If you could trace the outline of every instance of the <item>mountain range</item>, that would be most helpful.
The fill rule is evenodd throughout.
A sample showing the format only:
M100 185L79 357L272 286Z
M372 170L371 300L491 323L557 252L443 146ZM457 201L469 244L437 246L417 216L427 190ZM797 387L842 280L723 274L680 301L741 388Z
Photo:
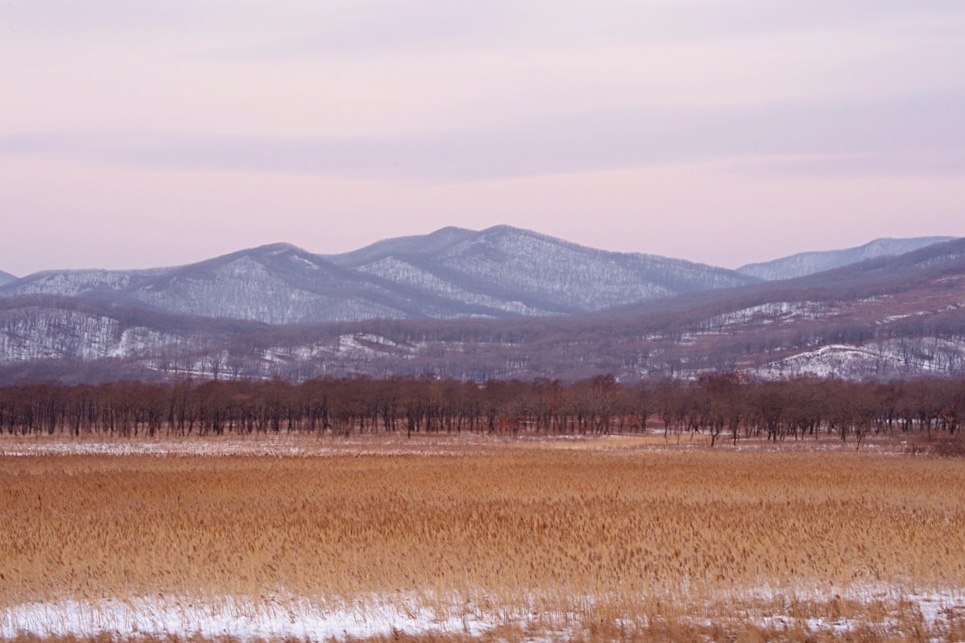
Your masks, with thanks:
M652 377L694 377L708 371L739 370L764 378L811 373L860 379L965 374L965 239L940 242L894 256L884 256L793 279L770 282L734 271L658 257L597 251L526 231L500 227L476 232L449 227L429 235L388 240L350 253L321 257L284 244L265 246L178 268L134 271L68 271L37 273L0 288L0 383L52 379L66 382L184 377L280 377L297 380L328 375L433 375L477 379L538 377L576 379L606 372L624 380Z
M347 254L325 256L313 254L288 244L267 245L180 267L145 270L81 270L40 272L0 287L0 296L41 294L80 296L174 313L251 320L274 324L314 323L382 318L405 319L490 317L574 314L707 289L745 285L759 280L730 270L674 259L640 254L608 252L581 246L525 230L499 226L478 232L448 227L428 235L387 240Z
M659 256L597 250L518 228L498 226L481 231L450 227L425 235L388 239L355 251L336 255L317 255L288 244L274 244L248 249L186 266L140 270L68 270L39 272L21 279L0 280L0 297L41 294L89 298L177 314L258 321L271 324L306 324L373 319L507 318L521 316L568 315L592 312L629 304L795 276L883 255L893 255L933 243L937 238L875 241L859 248L795 256L733 270Z
M17 278L13 275L0 270L0 286L15 281Z

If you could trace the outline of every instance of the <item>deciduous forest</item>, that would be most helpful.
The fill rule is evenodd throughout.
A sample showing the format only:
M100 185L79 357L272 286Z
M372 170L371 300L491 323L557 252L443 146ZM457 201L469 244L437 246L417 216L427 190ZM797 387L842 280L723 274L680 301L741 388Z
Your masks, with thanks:
M762 438L775 441L794 440L831 434L858 444L868 435L957 434L965 415L965 379L921 379L880 383L864 383L806 377L781 381L757 382L729 374L706 376L691 382L664 380L625 385L606 375L570 384L547 380L475 382L424 378L363 379L318 379L296 384L280 381L187 381L171 384L124 382L91 386L32 385L0 388L0 429L7 434L105 434L130 437L179 436L295 432L324 434L395 433L601 434L663 431L665 435L705 436L712 446L723 440Z

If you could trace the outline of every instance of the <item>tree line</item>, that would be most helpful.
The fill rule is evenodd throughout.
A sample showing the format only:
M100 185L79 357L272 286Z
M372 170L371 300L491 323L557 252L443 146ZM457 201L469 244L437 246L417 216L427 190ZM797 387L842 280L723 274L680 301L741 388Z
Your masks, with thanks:
M950 379L928 378L889 382L861 382L803 377L778 381L754 381L735 374L714 374L693 381L663 380L624 385L610 376L599 376L567 385L556 380L493 380L480 384L468 380L397 377L379 380L364 377L315 379L300 383L281 381L183 381L172 383L121 382L96 385L40 384L0 387L0 432L19 435L34 434L144 436L181 436L297 432L326 434L389 433L605 434L662 431L664 435L702 434L713 444L756 437L777 441L831 434L859 442L871 433L957 433L965 416L965 378Z

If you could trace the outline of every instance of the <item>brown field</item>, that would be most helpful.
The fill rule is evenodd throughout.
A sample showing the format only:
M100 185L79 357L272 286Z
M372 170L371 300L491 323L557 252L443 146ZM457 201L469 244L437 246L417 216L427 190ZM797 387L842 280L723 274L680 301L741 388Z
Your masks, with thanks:
M237 610L274 610L296 621L307 611L393 609L427 625L413 636L516 638L738 640L965 640L965 461L866 448L859 452L834 444L813 450L670 448L662 438L620 437L579 440L385 439L363 441L281 440L270 454L209 447L219 441L169 441L166 455L49 455L60 442L0 439L0 544L0 635L14 636L25 605L50 612L85 604L91 626L131 637L150 637L102 621L105 601L118 600L129 606L152 600L186 609L229 603Z

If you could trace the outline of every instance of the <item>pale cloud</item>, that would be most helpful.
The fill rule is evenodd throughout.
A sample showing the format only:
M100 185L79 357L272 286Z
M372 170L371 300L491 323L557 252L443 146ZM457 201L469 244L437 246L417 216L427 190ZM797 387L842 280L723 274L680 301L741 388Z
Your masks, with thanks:
M736 173L756 175L763 178L795 177L799 179L855 177L944 177L955 179L965 175L965 149L945 152L863 153L828 155L790 155L751 157L733 161L722 167Z
M246 137L112 131L23 134L0 136L0 154L59 157L114 166L168 170L323 175L373 180L466 181L692 163L732 162L748 155L760 167L762 155L781 158L770 170L798 172L802 156L812 168L823 162L836 171L900 170L902 166L923 170L959 167L965 144L965 90L840 103L796 102L747 107L678 109L658 108L552 116L497 127L435 133L373 137Z

